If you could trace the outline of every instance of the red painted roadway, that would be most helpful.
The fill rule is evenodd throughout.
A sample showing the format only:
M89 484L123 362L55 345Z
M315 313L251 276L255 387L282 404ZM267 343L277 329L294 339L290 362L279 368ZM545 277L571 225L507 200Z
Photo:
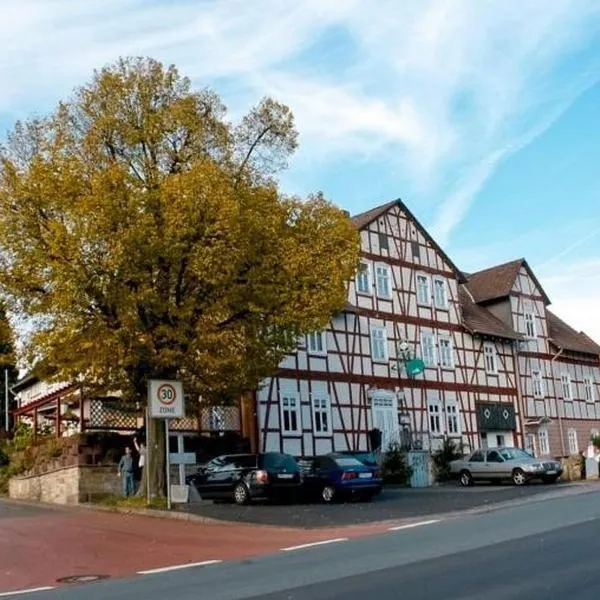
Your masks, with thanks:
M0 517L0 593L17 590L55 585L58 578L76 575L104 575L115 577L133 575L141 571L209 560L226 560L247 558L276 552L286 547L342 537L349 538L385 531L389 526L382 523L333 529L303 530L242 524L205 523L120 514L81 509L63 510L52 510L22 507L5 503L1 506L15 509Z

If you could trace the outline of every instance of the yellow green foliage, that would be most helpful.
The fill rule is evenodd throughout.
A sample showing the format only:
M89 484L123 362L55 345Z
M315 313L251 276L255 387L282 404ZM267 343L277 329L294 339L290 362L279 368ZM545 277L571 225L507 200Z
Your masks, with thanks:
M305 199L282 195L275 178L298 144L291 110L271 99L265 99L235 126L226 119L224 106L212 90L195 91L176 69L149 59L124 59L95 73L92 80L48 117L17 124L0 154L0 284L11 300L11 307L32 319L36 327L28 342L29 360L42 362L57 378L85 377L87 384L141 394L148 375L182 377L188 389L212 398L232 395L253 387L274 368L300 335L325 326L331 314L346 304L346 282L358 266L358 236L347 216L318 193Z

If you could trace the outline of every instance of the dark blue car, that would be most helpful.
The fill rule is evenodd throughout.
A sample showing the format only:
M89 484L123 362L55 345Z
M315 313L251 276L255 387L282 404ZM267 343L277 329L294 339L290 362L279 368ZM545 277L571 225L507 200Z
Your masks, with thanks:
M317 496L326 502L332 502L339 499L355 497L370 501L376 495L380 493L382 488L382 481L378 468L374 466L367 466L355 457L341 454L329 454L329 455L314 457L304 472L304 486L307 493L311 496Z

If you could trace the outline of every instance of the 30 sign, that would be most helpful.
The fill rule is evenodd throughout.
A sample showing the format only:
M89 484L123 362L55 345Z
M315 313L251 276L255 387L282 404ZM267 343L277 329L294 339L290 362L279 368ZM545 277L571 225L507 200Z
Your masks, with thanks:
M163 418L167 419L184 417L185 411L182 382L178 381L158 380L150 380L148 387L150 414L151 418Z

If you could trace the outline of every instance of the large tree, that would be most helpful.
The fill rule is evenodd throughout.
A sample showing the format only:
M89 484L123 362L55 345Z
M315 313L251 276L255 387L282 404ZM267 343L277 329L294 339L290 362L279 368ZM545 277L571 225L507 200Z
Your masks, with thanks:
M101 70L48 117L17 123L0 153L0 283L15 310L35 323L27 344L31 360L47 366L57 378L83 377L88 388L120 389L126 398L145 398L148 377L181 378L191 398L228 399L253 388L276 368L284 353L292 349L299 335L324 327L331 315L346 303L346 283L357 266L359 246L357 234L345 213L317 194L305 199L283 195L275 177L298 145L293 116L287 107L266 97L235 125L229 122L219 96L207 89L194 91L188 78L150 58L123 59ZM156 491L162 489L159 460L151 481ZM164 440L155 424L153 439L159 442L159 458Z

